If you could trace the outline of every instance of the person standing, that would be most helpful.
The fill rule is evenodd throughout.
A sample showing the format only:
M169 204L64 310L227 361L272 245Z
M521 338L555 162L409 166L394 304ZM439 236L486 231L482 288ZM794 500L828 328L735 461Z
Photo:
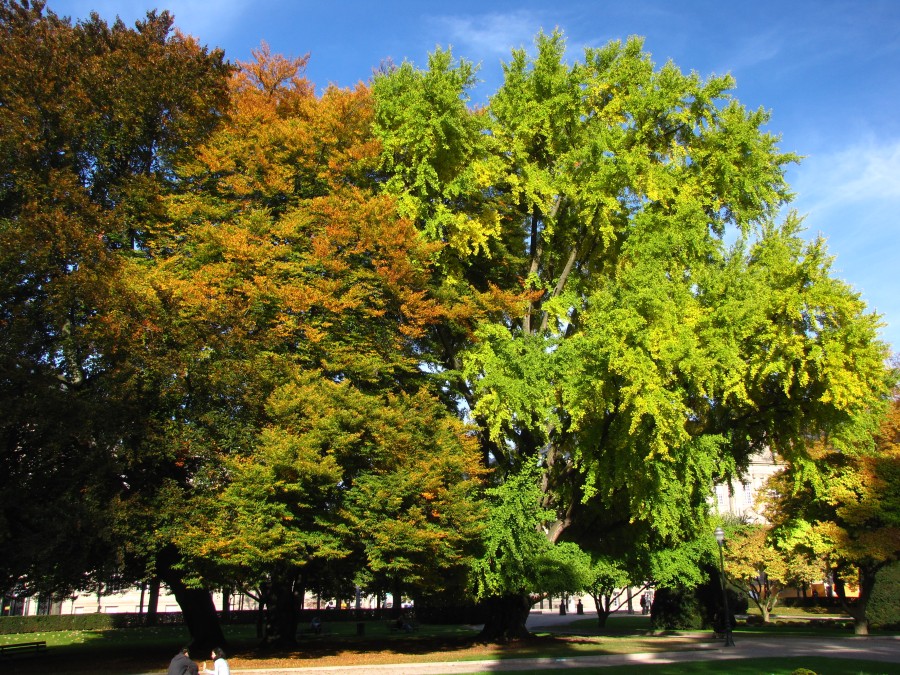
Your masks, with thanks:
M224 651L221 648L217 647L212 650L211 655L213 662L214 670L207 670L205 661L202 665L202 673L205 675L230 675L230 667L225 657Z
M198 675L198 666L190 658L188 647L184 647L171 661L166 675Z

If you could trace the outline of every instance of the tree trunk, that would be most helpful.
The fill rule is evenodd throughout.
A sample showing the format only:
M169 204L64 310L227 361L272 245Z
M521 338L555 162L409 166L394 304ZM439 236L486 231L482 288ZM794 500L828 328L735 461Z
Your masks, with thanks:
M487 613L487 618L479 639L490 642L503 642L527 638L531 636L526 626L526 622L532 605L531 598L526 594L519 595L507 595L488 598L485 602Z
M299 619L299 614L297 610L297 598L295 592L295 580L292 574L286 573L280 575L273 575L272 582L269 589L267 623L267 637L276 644L291 646L296 644L296 638Z
M184 583L180 571L173 569L174 564L179 561L179 555L174 547L167 547L158 556L157 569L160 580L166 584L175 597L182 611L183 618L191 636L191 649L197 653L205 653L216 647L222 647L227 644L216 613L211 594L203 589L188 588Z
M149 596L146 615L144 621L144 626L156 626L158 621L158 606L160 590L160 580L158 576L150 580L149 589Z
M869 627L867 613L867 605L874 589L878 567L859 567L859 595L856 603L852 605L847 601L843 580L835 574L835 581L834 586L843 608L854 619L854 634L859 635L869 635Z
M598 625L600 629L604 629L611 613L611 603L612 605L611 595L591 595L595 603L597 614Z
M402 586L399 578L394 578L392 585L392 597L393 597L390 615L390 619L399 620L402 615Z
M222 618L225 623L230 623L231 615L231 589L227 587L222 587Z

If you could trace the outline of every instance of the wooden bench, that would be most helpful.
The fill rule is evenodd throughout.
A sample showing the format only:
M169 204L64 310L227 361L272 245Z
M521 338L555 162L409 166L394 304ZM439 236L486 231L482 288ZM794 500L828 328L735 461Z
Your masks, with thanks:
M46 650L46 641L34 641L36 642L17 643L6 645L0 645L0 657L11 657L18 654L25 653L39 653Z

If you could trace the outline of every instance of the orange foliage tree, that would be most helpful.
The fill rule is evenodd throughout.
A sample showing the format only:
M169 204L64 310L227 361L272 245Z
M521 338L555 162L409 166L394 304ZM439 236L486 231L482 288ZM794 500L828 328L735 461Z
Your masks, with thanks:
M813 456L814 472L807 466L790 465L784 473L776 477L767 515L781 532L782 537L804 545L826 562L835 583L835 589L846 610L854 618L856 634L867 634L868 628L867 607L879 570L900 558L900 400L896 391L875 433L864 434L851 443L823 442L818 445ZM844 589L847 583L858 587L858 600L849 603Z
M302 74L305 60L272 56L264 45L232 78L232 103L226 123L179 168L184 188L167 201L169 220L147 239L153 262L140 281L166 336L146 365L167 383L170 418L159 427L160 443L185 470L149 500L144 492L122 508L138 524L151 513L161 524L157 558L177 553L198 582L242 585L267 607L269 638L290 643L296 636L298 599L306 588L321 589L327 569L343 562L357 581L377 591L400 586L437 587L442 575L460 574L478 528L479 454L465 428L421 366L420 346L430 327L450 311L429 289L432 261L439 246L420 237L412 223L398 214L394 198L377 194L376 162L380 146L371 134L372 102L365 86L346 91L331 87L318 97ZM182 583L172 557L162 571L170 585Z

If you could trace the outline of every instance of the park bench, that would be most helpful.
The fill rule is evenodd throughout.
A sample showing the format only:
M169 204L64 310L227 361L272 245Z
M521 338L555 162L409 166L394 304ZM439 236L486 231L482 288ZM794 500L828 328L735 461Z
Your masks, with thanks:
M0 645L0 657L11 657L18 654L27 653L39 653L46 650L46 641L34 641L36 642L17 643L6 645Z

